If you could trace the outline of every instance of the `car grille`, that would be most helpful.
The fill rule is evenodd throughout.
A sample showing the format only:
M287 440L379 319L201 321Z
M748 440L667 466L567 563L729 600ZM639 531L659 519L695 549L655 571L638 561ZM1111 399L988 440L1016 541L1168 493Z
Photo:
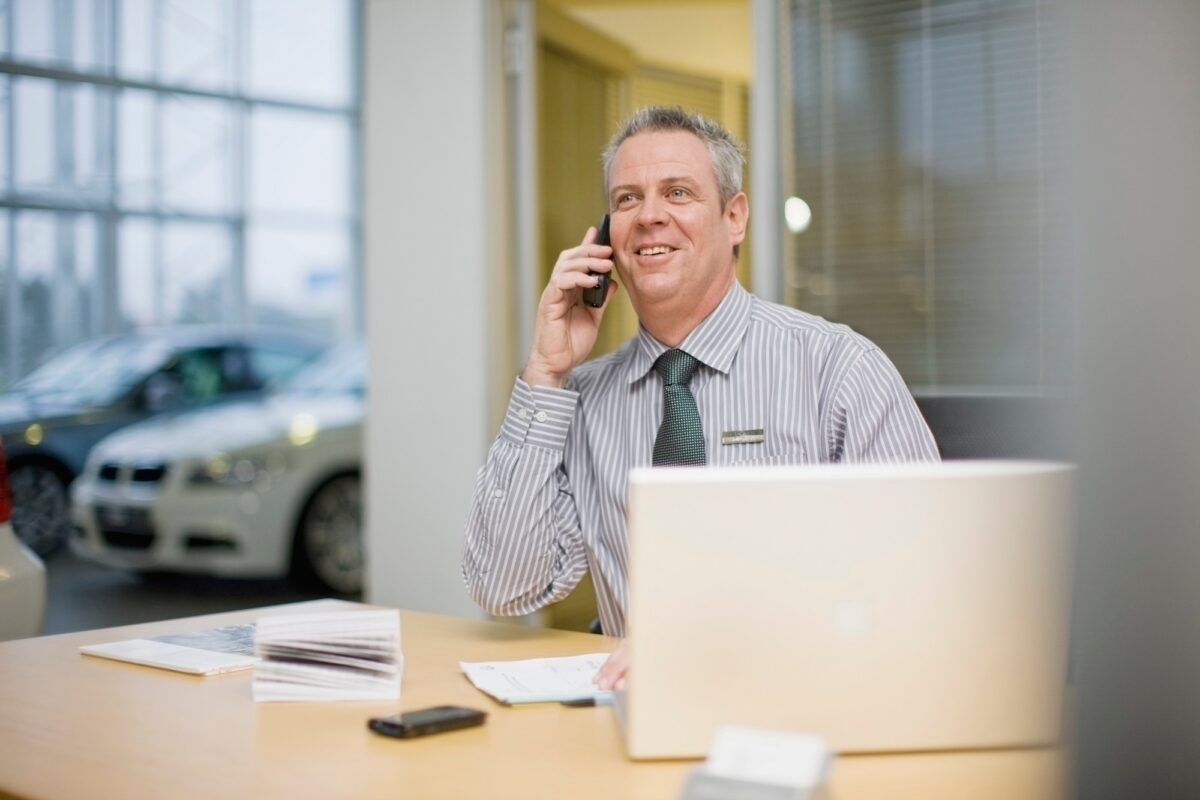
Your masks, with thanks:
M146 550L150 548L155 538L154 534L140 533L133 533L106 529L102 529L101 533L106 544L111 547L132 550Z
M98 505L95 509L97 526L103 539L109 546L126 549L147 549L152 545L156 534L147 509L120 506Z

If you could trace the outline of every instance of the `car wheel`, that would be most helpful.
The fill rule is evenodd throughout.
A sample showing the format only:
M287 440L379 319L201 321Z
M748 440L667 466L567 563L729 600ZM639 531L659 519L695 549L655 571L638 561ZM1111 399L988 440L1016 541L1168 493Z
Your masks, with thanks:
M70 527L69 499L67 487L69 482L58 472L44 464L27 464L16 466L9 474L9 483L13 507L11 520L15 532L21 541L40 556L48 556L66 540Z
M355 594L361 592L363 583L364 558L362 528L361 481L359 475L344 475L332 479L319 487L307 502L296 533L295 553L296 561L294 570L302 580L341 594Z

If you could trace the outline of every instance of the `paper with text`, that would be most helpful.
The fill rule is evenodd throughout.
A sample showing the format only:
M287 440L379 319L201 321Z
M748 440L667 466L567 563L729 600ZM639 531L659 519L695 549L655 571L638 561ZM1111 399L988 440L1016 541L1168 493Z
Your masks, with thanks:
M592 700L599 704L611 702L612 692L598 690L592 679L608 657L608 653L594 653L576 656L489 662L460 662L460 667L477 688L505 704Z

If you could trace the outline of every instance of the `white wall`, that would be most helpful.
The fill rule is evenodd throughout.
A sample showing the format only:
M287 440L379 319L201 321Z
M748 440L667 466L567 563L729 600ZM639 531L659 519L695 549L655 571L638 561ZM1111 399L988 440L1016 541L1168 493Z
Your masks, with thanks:
M489 271L503 269L488 255L494 251L496 166L490 143L489 68L489 3L485 0L367 0L365 11L366 51L364 143L365 219L365 300L371 375L366 451L367 600L380 604L461 615L480 613L464 592L459 574L462 533L475 475L492 435L487 388L493 379L489 366Z

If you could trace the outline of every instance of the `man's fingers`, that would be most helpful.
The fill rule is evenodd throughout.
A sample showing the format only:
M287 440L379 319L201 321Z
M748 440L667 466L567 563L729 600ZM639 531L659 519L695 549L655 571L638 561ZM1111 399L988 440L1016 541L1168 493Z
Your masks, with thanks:
M553 272L586 270L606 271L612 268L613 262L608 253L611 248L599 246L592 246L588 248L581 248L565 251L561 254Z
M628 656L625 640L622 640L615 650L610 654L593 679L595 684L602 690L619 689L624 687L626 674L628 669Z
M598 272L607 272L612 270L614 266L613 262L609 259L601 257L591 256L582 256L569 260L570 268L562 270L565 272L576 272L580 271L587 272L593 271Z
M562 292L566 293L578 288L589 288L596 285L598 278L586 272L566 272L552 276L550 283L556 288Z
M599 263L611 268L612 263L611 256L613 252L611 246L594 244L598 232L595 227L589 227L581 242L578 246L564 250L560 253L553 272L584 269L595 269ZM605 271L603 268L596 271Z

